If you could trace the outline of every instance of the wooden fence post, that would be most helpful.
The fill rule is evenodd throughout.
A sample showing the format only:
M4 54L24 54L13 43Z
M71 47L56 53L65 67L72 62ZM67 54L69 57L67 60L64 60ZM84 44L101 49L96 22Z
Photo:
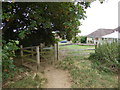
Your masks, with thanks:
M54 46L54 61L59 59L58 54L58 43L55 43Z
M56 42L54 45L54 56L53 65L56 60Z
M23 64L23 45L20 45L21 50L20 51L22 60L21 58L21 64Z
M59 60L58 53L58 43L57 41L56 48L57 60Z
M37 71L39 71L40 65L40 55L39 50L39 46L36 46L37 58Z
M98 43L96 41L95 48L95 52L96 54L96 50L98 46Z
M40 63L41 61L42 53L42 49L43 45L44 44L40 43Z

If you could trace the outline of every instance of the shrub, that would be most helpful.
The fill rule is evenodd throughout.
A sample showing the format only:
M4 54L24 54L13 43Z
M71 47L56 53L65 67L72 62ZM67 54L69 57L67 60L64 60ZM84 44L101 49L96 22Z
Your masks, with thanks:
M74 43L79 43L80 41L80 37L74 37L72 41Z
M3 81L10 77L11 75L12 77L14 73L12 72L15 71L15 65L13 63L13 57L15 57L15 52L14 51L20 48L17 47L18 42L14 41L11 41L7 43L3 41L2 52L2 71Z
M87 37L85 36L81 36L81 38L80 42L82 43L86 43Z
M103 69L104 68L106 70L111 70L111 68L114 68L112 67L117 68L120 66L120 64L118 60L119 59L118 56L120 51L118 49L118 43L116 42L112 42L114 43L106 43L102 45L97 45L99 46L95 49L95 53L91 54L89 58L89 59L93 59L94 61L94 62L98 63L99 62L99 64L97 64L97 66Z

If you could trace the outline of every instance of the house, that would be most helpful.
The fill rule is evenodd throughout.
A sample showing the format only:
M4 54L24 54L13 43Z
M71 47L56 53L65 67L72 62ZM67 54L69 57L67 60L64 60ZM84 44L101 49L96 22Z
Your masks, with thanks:
M103 40L102 36L104 36L112 33L116 30L114 29L99 29L93 32L88 35L87 36L87 43L92 43L96 44L97 43L101 43Z
M111 41L109 42L114 41L112 40L116 38L114 37L119 38L117 36L119 36L117 34L119 31L120 33L120 25L118 28L112 29L99 29L93 32L88 35L87 36L87 43L92 43L96 44L97 43L101 43L107 40L107 41ZM117 35L116 37L115 35L116 35ZM111 37L110 38L110 36L111 36Z

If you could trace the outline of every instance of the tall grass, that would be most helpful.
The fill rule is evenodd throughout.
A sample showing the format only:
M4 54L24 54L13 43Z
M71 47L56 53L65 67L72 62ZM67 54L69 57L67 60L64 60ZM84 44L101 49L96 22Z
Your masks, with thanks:
M62 60L57 63L56 62L56 67L59 68L63 69L68 70L71 76L71 80L72 86L70 87L75 88L117 88L118 86L118 78L117 74L113 73L111 73L107 72L102 69L101 68L101 72L98 68L102 67L103 64L100 63L100 60L95 59L95 55L95 54L96 53L92 52L91 53L94 53L94 54L91 54L94 55L90 57L94 58L92 61L88 59L89 55L88 54L86 58L86 55L78 55L78 53L86 53L83 51L76 51L70 49L74 49L75 49L75 46L76 48L76 50L78 50L82 47L81 46L77 47L75 45L74 48L73 47L71 44L68 49L67 46L65 46L59 49L61 50L65 49L66 50L72 50L69 52L63 52L69 54L70 52L70 55L63 55L64 57ZM90 48L92 48L87 46L86 48L85 46L85 49ZM88 50L89 54L90 52ZM83 47L82 48L83 50ZM107 66L107 63L106 64Z
M97 68L92 68L92 62L89 60L81 60L81 56L77 56L79 57L67 57L63 60L58 62L56 66L56 68L60 68L66 70L68 70L70 74L71 78L72 88L117 88L118 86L118 80L116 76L115 75L115 74L108 73L99 71Z

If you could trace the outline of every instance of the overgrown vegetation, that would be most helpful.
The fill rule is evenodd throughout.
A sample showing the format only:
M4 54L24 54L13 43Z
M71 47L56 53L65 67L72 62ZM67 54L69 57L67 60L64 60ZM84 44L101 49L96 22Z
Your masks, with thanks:
M92 65L91 61L87 60L84 60L80 57L66 57L63 61L59 62L57 68L62 68L60 69L68 70L70 72L72 79L72 88L117 88L118 86L118 79L116 75L104 72L104 71L102 72L97 69L98 68L93 68Z
M119 50L118 52L118 43L116 42L112 42L114 43L105 43L102 45L98 45L98 46L95 51L95 53L92 53L89 58L90 59L94 62L92 63L96 63L96 67L100 69L101 70L110 71L117 72L118 71L118 67L120 67L119 57L118 56L120 52Z
M2 73L3 81L9 78L9 77L13 77L14 76L15 66L13 63L13 59L15 56L15 50L18 50L19 49L17 45L18 44L20 43L17 41L11 40L13 41L9 41L7 44L4 40L3 42L2 51Z
M109 73L103 70L104 69L100 70L98 68L94 67L96 64L95 60L94 62L93 62L87 58L89 56L88 54L86 58L86 56L82 55L77 55L79 56L72 55L78 53L76 54L83 52L81 53L85 53L83 51L79 51L75 52L71 50L70 52L64 52L65 54L68 53L72 53L68 55L62 60L57 63L56 66L58 68L64 69L69 71L71 75L72 79L72 87L75 88L117 88L118 86L118 75L115 73ZM73 48L73 46L71 45L64 47L63 45L60 50L62 49L63 51L63 47L65 49L67 48L65 47L70 47L66 49L69 49L68 50L72 48ZM76 45L76 50L78 47L78 49L81 47L77 46ZM86 48L92 48L88 46L87 46ZM75 45L74 47L75 48ZM85 49L85 46L84 47Z

